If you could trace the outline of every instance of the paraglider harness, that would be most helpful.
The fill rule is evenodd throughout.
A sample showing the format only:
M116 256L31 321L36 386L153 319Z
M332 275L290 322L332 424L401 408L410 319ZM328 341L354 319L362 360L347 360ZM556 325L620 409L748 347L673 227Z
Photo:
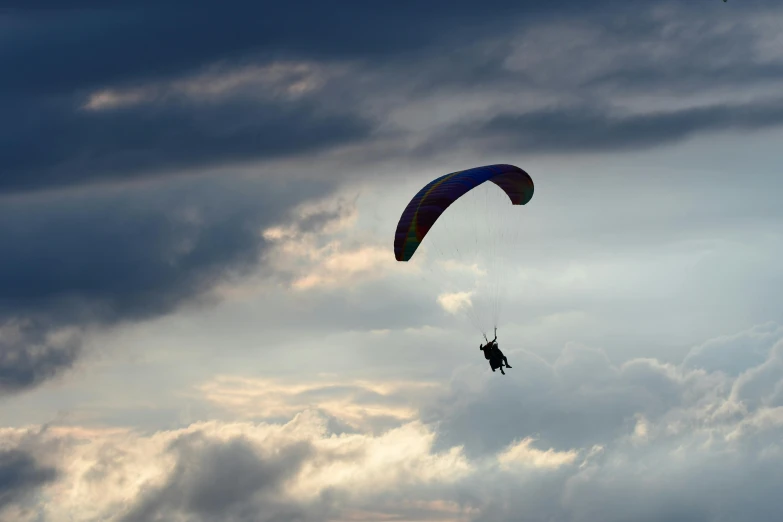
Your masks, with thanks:
M484 334L486 345L480 345L480 349L484 352L485 359L487 359L493 372L499 368L504 375L505 373L503 370L504 362L505 358L503 353L500 350L497 344L497 332L495 328L495 336L493 340L489 341L486 336L486 334ZM508 367L507 360L506 359L506 366Z

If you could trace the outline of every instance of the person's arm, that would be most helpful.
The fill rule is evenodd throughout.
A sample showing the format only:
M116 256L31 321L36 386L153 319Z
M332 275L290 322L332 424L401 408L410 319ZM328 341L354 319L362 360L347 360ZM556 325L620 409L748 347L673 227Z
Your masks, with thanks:
M493 342L492 340L493 343L497 341L497 330L495 327L494 332L495 336L494 337Z

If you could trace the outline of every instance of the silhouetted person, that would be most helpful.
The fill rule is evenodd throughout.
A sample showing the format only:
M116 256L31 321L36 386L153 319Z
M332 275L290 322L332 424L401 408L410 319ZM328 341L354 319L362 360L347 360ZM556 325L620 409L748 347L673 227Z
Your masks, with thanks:
M506 368L511 368L506 357L499 348L497 342L497 332L495 327L495 336L493 340L488 342L484 345L480 345L480 349L484 352L485 359L489 360L490 366L493 372L499 368L502 374L505 375L503 369L504 363Z

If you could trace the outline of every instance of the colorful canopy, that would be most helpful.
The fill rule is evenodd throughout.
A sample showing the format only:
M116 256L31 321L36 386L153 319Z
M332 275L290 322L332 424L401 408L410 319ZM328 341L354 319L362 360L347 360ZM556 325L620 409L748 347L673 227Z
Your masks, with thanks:
M493 182L507 194L513 205L524 205L533 197L534 187L531 177L523 170L513 165L497 164L450 173L434 180L419 191L409 203L403 212L396 230L394 244L395 257L399 261L409 261L423 239L439 217L452 203L469 191L487 181Z

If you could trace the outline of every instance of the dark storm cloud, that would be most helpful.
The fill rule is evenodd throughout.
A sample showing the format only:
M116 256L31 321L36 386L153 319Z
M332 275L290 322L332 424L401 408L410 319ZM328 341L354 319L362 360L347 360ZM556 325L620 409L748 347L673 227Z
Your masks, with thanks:
M167 185L70 196L21 200L4 205L0 211L0 240L5 254L0 261L0 313L7 316L16 313L55 312L64 320L77 320L84 314L102 320L149 317L168 311L185 297L209 288L224 273L232 269L240 271L255 266L264 243L260 235L261 228L282 218L290 205L314 195L327 188L326 184L315 184L303 189L269 183L217 182L179 182Z
M85 111L81 107L89 94L106 89L127 89L180 79L217 63L237 66L289 60L314 60L326 64L338 62L362 63L361 71L393 64L392 78L420 77L422 71L406 71L405 63L417 65L415 58L427 49L443 57L443 49L471 46L523 24L534 24L532 15L576 13L586 9L584 2L556 1L545 3L498 0L489 3L439 2L422 12L417 2L396 2L387 6L357 2L342 4L340 9L318 2L259 4L255 2L133 2L57 4L32 2L0 13L4 39L0 51L0 70L11 71L0 85L0 109L4 115L0 128L0 192L73 184L89 180L158 173L185 167L292 155L370 139L375 123L358 114L350 97L373 97L373 91L356 90L352 77L325 93L315 92L298 100L237 98L230 102L188 103L170 97L120 108ZM474 64L455 64L454 71L468 69L489 81L493 72L499 72L502 56L473 55ZM591 10L619 2L591 2ZM450 82L448 73L440 82Z
M0 108L5 116L0 128L0 192L78 183L83 181L163 172L230 161L262 159L316 151L333 146L372 140L378 123L359 113L358 103L375 97L432 95L442 89L536 88L565 95L594 96L596 87L630 88L641 83L648 90L665 80L668 86L706 87L718 81L747 82L779 79L781 66L756 60L752 50L760 37L747 25L736 24L727 30L710 28L721 17L715 10L703 13L686 12L687 17L706 20L695 27L663 16L651 17L647 10L621 8L622 2L528 1L494 0L487 3L438 1L422 12L418 2L408 1L385 5L351 1L338 8L319 2L256 3L252 2L150 2L141 0L109 3L77 2L64 9L61 4L33 2L1 14L4 46L0 47L0 70L12 71L0 85ZM487 140L507 131L518 137L508 146L568 150L644 147L678 140L693 132L726 128L728 116L691 110L670 115L642 114L638 120L616 122L609 105L606 110L570 109L517 114L511 107L483 125L472 126L471 133ZM324 91L316 91L296 100L235 98L229 101L197 103L169 97L119 108L85 111L80 108L89 94L105 89L127 89L181 79L214 65L270 64L282 60L308 60L327 65L351 63L355 71ZM563 26L555 47L539 34L554 18L577 24L582 18L598 33L575 47L568 26ZM529 33L533 53L547 58L526 70L509 70L506 64L516 39ZM584 77L573 76L603 52L615 58ZM778 124L780 119L749 116L748 128ZM454 147L448 130L444 139L429 141L430 145ZM600 127L595 138L579 139L593 126ZM358 81L382 70L375 83ZM656 46L669 45L661 60ZM710 59L717 51L722 60ZM551 51L560 47L573 52Z
M78 339L67 342L51 337L59 328L108 325L124 321L155 317L208 294L216 283L228 277L236 277L257 266L265 245L260 229L284 218L289 206L329 190L328 184L313 183L301 188L278 183L215 181L200 179L104 191L19 198L0 207L0 244L4 254L0 259L0 389L7 391L29 387L71 365L79 354Z
M53 468L40 465L32 455L23 450L13 449L11 450L0 450L0 511L9 506L23 501L43 486L54 481L57 477L57 471Z
M451 129L419 150L426 155L441 149L446 145L480 144L483 150L496 150L526 152L541 152L596 151L640 149L679 141L700 132L714 132L728 130L755 131L783 124L783 100L741 105L719 105L666 112L656 112L634 115L613 114L612 110L597 110L592 107L563 107L517 114L503 113L483 123L471 123L462 127Z
M296 475L313 450L308 443L295 443L287 446L275 448L267 454L263 454L248 441L237 439L227 442L208 440L199 433L180 438L171 447L177 458L177 463L166 484L150 491L121 519L125 522L150 522L158 520L169 520L177 514L185 514L192 520L256 521L302 519L306 513L302 506L280 500L278 496L286 481Z
M61 92L181 73L207 62L256 53L298 57L344 59L377 58L405 51L415 50L441 40L463 41L509 29L518 17L540 14L576 13L623 4L612 0L595 1L588 4L573 0L554 0L544 3L528 0L493 0L485 2L433 0L424 11L419 2L407 0L386 4L369 3L356 0L342 2L339 7L315 1L261 3L244 0L221 2L216 0L151 2L133 0L107 3L68 3L81 8L65 8L53 2L24 2L24 8L6 12L5 37L9 43L0 55L0 65L16 73L3 83L2 92Z
M673 94L704 94L716 88L723 89L752 85L772 85L783 77L783 67L776 53L761 50L768 44L774 49L774 29L765 27L753 18L760 14L745 3L742 11L729 15L725 10L699 7L684 2L678 6L672 3L655 15L652 4L650 10L639 10L631 16L617 16L611 13L553 24L555 32L544 29L524 39L530 53L521 52L529 61L528 65L517 64L512 56L512 67L520 72L523 79L540 86L561 82L560 87L595 94L598 89L608 89L613 96L643 93L653 93L661 98ZM559 36L561 45L550 45ZM756 3L754 8L759 9L764 3ZM771 2L766 7L775 7Z
M432 54L418 65L430 73L414 75L407 86L410 97L439 101L437 93L454 97L450 105L445 101L440 113L447 113L450 106L459 114L459 97L483 91L500 101L435 130L432 136L422 139L416 153L423 156L470 145L482 152L552 153L626 151L674 144L695 135L732 130L751 131L780 126L783 122L783 100L757 94L772 89L783 77L783 65L775 51L775 31L755 22L752 11L743 11L743 16L727 19L722 10L695 10L670 4L657 15L642 7L634 13L600 12L579 19L568 15L525 26L512 34L481 41L471 46L458 46L444 58Z
M335 114L319 108L313 100L291 101L260 101L238 100L214 103L197 103L170 99L100 110L84 110L79 99L46 102L33 98L2 103L3 121L0 125L0 167L5 173L0 179L0 193L40 187L60 186L99 179L105 181L171 172L181 172L189 168L206 168L220 164L311 152L365 138L371 131L370 123L355 115Z
M69 368L74 364L81 352L81 338L70 336L61 341L49 339L49 327L34 321L27 321L19 325L12 321L7 321L5 325L0 319L0 395L31 387L53 377L63 370Z

